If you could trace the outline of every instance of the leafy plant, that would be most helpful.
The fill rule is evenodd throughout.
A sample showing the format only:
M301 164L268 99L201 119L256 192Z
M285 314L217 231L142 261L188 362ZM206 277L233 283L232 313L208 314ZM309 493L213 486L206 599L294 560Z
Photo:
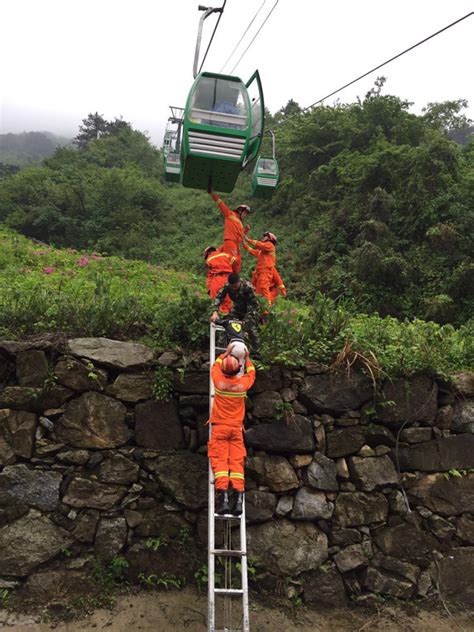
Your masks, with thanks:
M170 587L174 587L178 589L182 588L184 581L175 575L171 573L164 572L160 575L153 574L147 575L141 572L138 576L139 581L143 584L148 587L164 587L167 591Z
M153 392L154 398L158 401L166 401L171 398L173 382L173 372L167 366L160 365L154 371Z
M160 548L168 546L168 545L167 541L163 538L159 536L152 538L148 538L146 542L146 547L155 551L159 550Z
M9 590L5 588L0 590L0 600L1 606L2 608L7 609L9 604L10 591Z

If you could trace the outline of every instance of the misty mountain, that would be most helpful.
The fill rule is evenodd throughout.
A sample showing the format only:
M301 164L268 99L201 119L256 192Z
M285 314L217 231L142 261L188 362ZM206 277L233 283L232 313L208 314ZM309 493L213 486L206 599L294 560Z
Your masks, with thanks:
M5 134L0 134L0 163L21 166L40 162L45 158L53 154L58 146L65 146L71 144L71 139L59 136L46 131L39 132L25 132L18 134L9 133Z

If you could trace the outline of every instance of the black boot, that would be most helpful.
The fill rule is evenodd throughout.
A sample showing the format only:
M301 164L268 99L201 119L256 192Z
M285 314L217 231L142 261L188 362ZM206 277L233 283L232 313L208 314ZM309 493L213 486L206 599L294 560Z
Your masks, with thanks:
M244 493L239 491L234 490L233 495L233 504L231 512L233 516L239 516L242 514L243 508Z
M219 515L229 514L230 512L229 496L227 490L217 490L216 496L215 513Z

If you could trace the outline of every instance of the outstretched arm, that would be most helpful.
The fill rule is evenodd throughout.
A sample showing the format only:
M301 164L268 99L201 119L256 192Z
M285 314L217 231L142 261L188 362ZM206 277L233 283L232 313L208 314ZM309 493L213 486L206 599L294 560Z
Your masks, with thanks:
M211 196L216 203L222 215L226 218L229 216L231 211L229 207L211 190L210 193Z
M246 242L252 246L256 249L263 252L270 252L274 249L274 245L269 241L260 241L251 239L247 237L245 237Z
M243 242L243 248L254 257L258 257L258 250L254 249L247 245L247 243Z
M228 283L224 284L215 297L212 303L213 310L213 314L211 318L214 322L217 320L217 316L217 312L221 304L226 296L228 292L229 288ZM215 313L216 317L214 318Z

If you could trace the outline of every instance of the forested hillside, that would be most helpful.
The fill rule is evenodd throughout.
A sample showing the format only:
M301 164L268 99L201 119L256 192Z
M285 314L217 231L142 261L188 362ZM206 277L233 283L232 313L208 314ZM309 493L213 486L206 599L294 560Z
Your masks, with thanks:
M12 165L21 166L40 162L45 158L53 154L58 146L63 146L70 143L69 139L55 135L49 132L24 132L19 134L8 133L6 134L0 134L0 174L2 165Z
M271 201L250 200L250 173L243 173L233 194L226 198L230 205L243 202L252 204L251 235L256 236L267 229L278 235L278 267L288 286L290 297L311 304L319 292L344 303L351 311L430 319L443 323L465 323L473 313L474 267L472 243L474 183L474 144L460 145L448 138L448 129L465 128L468 122L462 114L463 101L428 105L423 115L410 114L408 102L381 93L382 81L360 102L334 106L321 106L303 114L292 101L266 123L277 134L277 156L282 176L279 188ZM98 122L96 113L83 121L77 148L61 147L40 166L28 167L15 174L5 174L0 182L0 221L30 237L63 247L86 248L109 254L121 254L181 270L202 271L202 249L221 240L222 224L219 213L207 193L162 183L162 154L150 144L146 136L121 120Z

